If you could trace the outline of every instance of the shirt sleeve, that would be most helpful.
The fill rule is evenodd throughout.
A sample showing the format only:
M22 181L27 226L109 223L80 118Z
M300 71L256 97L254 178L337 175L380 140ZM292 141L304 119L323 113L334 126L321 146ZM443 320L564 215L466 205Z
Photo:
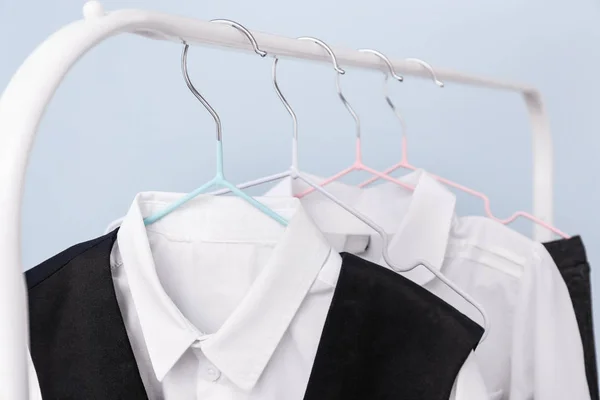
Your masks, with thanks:
M515 311L511 363L511 376L509 400L558 400L571 399L586 400L590 399L585 372L582 343L574 311L567 287L551 257L541 244L535 250L531 260L524 269Z

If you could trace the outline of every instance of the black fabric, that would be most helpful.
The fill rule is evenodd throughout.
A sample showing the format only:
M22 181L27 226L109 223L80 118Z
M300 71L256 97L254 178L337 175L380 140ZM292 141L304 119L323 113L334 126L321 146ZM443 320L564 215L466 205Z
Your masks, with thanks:
M448 400L456 377L465 360L478 343L483 333L483 329L467 317L445 302L418 285L392 271L347 253L342 253L343 264L307 388L304 400L395 400L399 399L422 400Z
M583 243L580 236L575 236L568 239L564 239L543 243L555 262L568 288L573 305L578 324L583 346L587 379L588 385L590 390L591 400L600 400L599 391L593 321L591 285L590 268Z
M127 335L115 294L110 267L110 253L117 234L114 232L94 240L76 245L26 272L29 300L30 336L30 350L38 378L43 399L77 400L90 399L148 400Z
M305 400L443 400L448 399L455 379L463 363L482 335L482 328L442 300L400 275L353 255L344 253L340 276L334 293L305 395ZM37 373L43 398L50 400L148 400L127 334L115 294L110 265L110 254L118 231L114 231L107 235L72 247L27 272L32 359Z

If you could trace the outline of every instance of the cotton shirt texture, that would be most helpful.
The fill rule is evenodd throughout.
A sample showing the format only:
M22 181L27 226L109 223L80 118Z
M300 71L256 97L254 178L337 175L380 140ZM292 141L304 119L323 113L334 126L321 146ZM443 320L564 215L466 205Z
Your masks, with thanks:
M475 354L491 399L496 400L542 400L589 399L581 340L570 297L565 284L552 259L543 246L501 224L483 217L456 217L455 212L455 196L424 171L416 171L401 179L415 187L414 193L393 183L384 183L364 190L335 181L324 188L381 226L390 236L389 255L401 267L408 267L423 259L436 268L478 302L487 312L491 325L487 338L477 349ZM349 251L382 265L382 242L379 236L364 225L352 231L340 232L338 226L349 223L338 219L340 215L312 214L317 225L340 251ZM431 291L481 324L481 318L477 311L422 266L403 275ZM309 189L303 182L286 179L266 193L271 196L289 196ZM319 209L323 203L332 203L317 192L301 199L308 212ZM313 177L314 182L321 182L323 178ZM348 214L342 218L356 220ZM369 243L361 248L360 243Z
M322 375L318 368L332 358L317 355L326 321L335 295L342 310L353 301L346 295L335 294L345 275L344 287L359 286L352 276L372 270L370 281L389 284L395 280L404 282L403 290L396 290L397 297L413 292L425 300L439 325L439 335L449 335L452 348L462 346L462 356L445 359L450 371L439 361L433 375L421 374L420 390L438 390L446 384L453 400L478 400L485 397L486 390L473 357L467 357L480 337L472 333L476 324L439 299L392 272L347 254L348 266L326 241L296 199L258 199L291 221L286 229L237 198L201 196L155 224L145 227L143 219L182 195L148 193L137 196L119 230L114 246L102 238L83 245L86 252L74 255L70 249L56 256L67 264L76 261L74 274L86 275L82 268L100 268L97 260L105 255L129 344L133 354L148 399L248 400L339 399L334 396L322 399L314 382L312 397L303 397L309 381ZM71 323L66 329L86 329L85 315L61 315L63 305L82 307L88 294L81 292L65 267L56 258L48 261L56 271L29 288L33 362L45 357L45 348L57 345L46 333L66 319ZM362 389L390 380L391 367L370 383L356 375L356 362L370 357L358 341L355 354L362 357L346 362L347 372L337 378L343 382L362 382ZM376 321L381 311L373 310L372 293L359 303L365 311L363 317L348 321L350 331L341 330L348 338L355 332L370 332L373 337L381 338L370 324L352 327L358 321ZM40 376L41 385L53 388L60 383L47 377L55 373L46 368ZM67 297L49 306L55 287L68 290ZM98 318L106 307L99 303L89 305L89 318ZM410 330L410 324L386 325L387 318L377 324L394 335L393 327ZM72 352L76 345L70 342L70 348L59 349L60 356L73 362ZM395 353L380 349L383 360L398 362ZM32 399L39 395L38 383L32 378ZM344 348L325 353L348 357ZM386 363L360 365L373 371ZM76 381L65 383L67 390L78 390ZM112 353L126 362L127 351ZM328 322L329 330L340 330L339 324ZM419 320L430 318L426 312L413 316ZM88 351L96 355L99 351L90 342ZM433 357L424 356L422 365L426 367ZM382 304L378 309L390 312L394 309ZM42 272L35 267L27 278ZM433 353L447 358L450 351ZM101 282L88 282L89 286L101 287ZM119 328L111 323L106 326L107 331ZM440 376L452 377L450 381L439 381ZM396 301L405 308L409 302ZM378 271L388 274L382 280ZM54 316L49 320L47 307ZM397 345L412 345L397 341ZM430 345L423 353L434 349Z

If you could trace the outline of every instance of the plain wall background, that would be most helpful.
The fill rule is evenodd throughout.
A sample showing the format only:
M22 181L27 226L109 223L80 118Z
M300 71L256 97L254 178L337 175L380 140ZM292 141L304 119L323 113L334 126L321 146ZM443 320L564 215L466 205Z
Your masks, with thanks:
M600 136L600 80L596 77L600 68L600 3L590 0L565 1L547 0L491 0L349 1L344 2L255 0L251 2L223 0L213 2L104 0L106 10L131 7L154 9L204 19L227 18L239 21L249 28L292 37L312 35L336 46L377 49L392 57L417 57L437 65L486 76L526 82L541 89L550 117L555 146L555 223L566 232L583 235L593 267L600 268L600 234L597 207L600 202L598 183ZM23 254L26 269L74 243L100 235L110 221L126 212L135 193L146 190L189 191L212 177L214 170L214 126L208 114L187 90L180 73L180 46L122 34L98 46L76 65L57 92L40 127L28 173L24 207ZM431 82L407 77L405 83L393 85L392 95L408 123L409 155L414 164L489 194L495 214L504 217L517 210L531 210L531 133L524 103L519 95L451 84L440 90ZM190 49L191 78L222 116L226 171L233 182L240 182L284 170L290 162L290 120L273 91L270 79L271 60L217 49L197 47ZM300 125L300 163L305 171L327 176L347 166L353 159L353 122L336 97L331 65L282 60L280 64L280 85L298 114ZM25 57L52 32L81 16L82 1L62 0L53 2L0 0L0 88L4 87ZM381 170L399 159L400 127L383 100L380 73L349 69L343 80L345 93L362 118L365 161ZM459 194L459 213L482 214L481 203ZM600 327L600 273L594 272L596 323ZM530 233L530 224L520 223L515 228ZM357 182L365 176L352 175L347 182Z

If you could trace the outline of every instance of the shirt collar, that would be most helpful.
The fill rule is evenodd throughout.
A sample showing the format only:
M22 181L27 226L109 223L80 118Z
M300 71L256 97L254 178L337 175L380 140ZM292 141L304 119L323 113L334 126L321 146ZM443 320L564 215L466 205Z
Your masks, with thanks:
M388 252L392 260L396 260L401 267L417 264L422 261L439 270L443 262L455 213L456 196L423 170L419 169L398 179L414 187L414 191L408 190L392 182L384 182L378 185L364 189L338 182L332 182L325 188L344 202L355 208L378 224L391 238L388 248ZM302 198L302 203L335 249L360 255L369 252L377 257L376 261L382 265L386 265L381 255L382 245L378 235L364 224L318 193L314 193ZM305 190L309 187L300 181L287 179L281 182L270 190L267 195L291 195ZM422 266L401 274L422 286L436 277ZM310 175L317 183L325 179Z
M363 189L340 182L333 182L327 185L326 189L345 203L353 207L380 225L391 238L388 248L388 252L392 260L396 260L403 267L424 261L434 268L440 269L444 260L451 227L455 217L456 196L423 170L419 169L398 179L414 187L414 192L391 182L384 182L375 186ZM360 255L366 252L377 253L377 262L386 265L381 255L381 240L369 227L318 193L314 193L302 198L303 205L335 249ZM283 195L290 196L310 188L301 181L288 178L272 188L266 195ZM419 267L402 274L422 286L436 277L423 267ZM324 178L308 175L316 182L322 182Z
M255 385L330 253L331 248L319 230L312 222L297 199L275 197L258 200L290 220L285 228L256 210L241 199L233 197L198 196L175 212L152 225L152 231L169 232L192 232L201 230L203 235L212 239L276 239L277 243L270 258L242 301L217 332L199 343L203 353L231 381L243 390L251 390ZM158 278L143 218L160 209L182 194L148 192L137 195L118 232L118 247L153 368L158 379L162 380L187 349L203 335L187 320L166 293Z
M424 261L434 268L440 269L444 260L452 224L455 217L455 208L456 200L455 195L444 187L430 175L421 169L400 178L403 181L415 187L413 192L390 182L386 182L366 190L357 207L361 211L372 218L378 223L382 223L385 230L393 234L387 250L392 260L397 260L401 267L415 264ZM436 277L425 268L419 267L402 274L421 286ZM384 264L382 258L380 262Z

